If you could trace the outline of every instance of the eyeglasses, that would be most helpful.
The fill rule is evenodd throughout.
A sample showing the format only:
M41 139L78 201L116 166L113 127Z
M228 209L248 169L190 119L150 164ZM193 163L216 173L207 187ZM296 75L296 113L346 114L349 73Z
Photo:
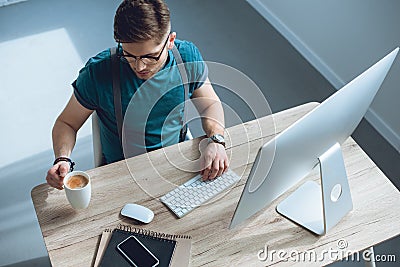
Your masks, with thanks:
M139 60L144 64L147 65L153 65L157 64L164 50L169 39L169 35L157 57L153 56L146 55L142 56L135 56L125 51L124 50L122 55L121 52L118 56L122 62L127 63L132 63L136 64L138 59ZM121 44L119 41L118 46L118 48Z

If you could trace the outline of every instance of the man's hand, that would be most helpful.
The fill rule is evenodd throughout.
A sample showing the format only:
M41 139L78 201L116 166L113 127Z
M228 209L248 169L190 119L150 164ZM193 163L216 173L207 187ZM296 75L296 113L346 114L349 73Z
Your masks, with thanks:
M64 189L63 188L63 180L70 168L70 164L68 162L64 161L60 161L51 168L48 170L46 178L47 183L51 186L60 190Z
M229 164L227 155L225 149L223 145L216 143L212 142L207 144L201 154L201 170L200 174L202 175L202 180L210 180L214 179L218 176L221 176L228 168Z

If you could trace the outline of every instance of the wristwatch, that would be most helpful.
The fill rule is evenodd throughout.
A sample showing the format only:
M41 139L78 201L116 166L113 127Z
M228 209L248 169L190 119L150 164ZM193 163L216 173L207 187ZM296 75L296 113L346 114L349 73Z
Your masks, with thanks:
M75 162L73 162L70 158L66 157L58 157L58 159L57 157L53 163L53 165L57 164L58 162L63 161L68 162L70 165L70 171L72 172L74 170Z
M217 143L223 145L225 147L226 147L225 140L224 136L220 134L215 134L211 136L210 135L209 140L215 143Z

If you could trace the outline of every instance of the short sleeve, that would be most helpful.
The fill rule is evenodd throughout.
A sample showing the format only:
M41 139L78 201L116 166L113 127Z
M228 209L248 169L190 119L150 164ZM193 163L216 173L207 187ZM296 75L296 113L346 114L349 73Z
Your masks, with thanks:
M201 87L207 79L208 75L208 69L206 63L205 63L199 50L193 43L187 41L183 41L178 48L179 51L185 64L186 69L188 74L189 82L190 86L189 87L190 95L197 89Z
M88 63L84 68L81 69L77 78L72 84L74 90L74 94L80 104L86 108L91 110L95 110L98 106L98 93L96 89L96 84L93 77L91 68Z

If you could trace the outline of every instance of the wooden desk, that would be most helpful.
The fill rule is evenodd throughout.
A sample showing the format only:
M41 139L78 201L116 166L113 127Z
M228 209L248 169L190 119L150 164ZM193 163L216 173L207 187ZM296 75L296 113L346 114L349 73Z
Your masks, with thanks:
M354 252L362 250L400 234L400 193L352 139L348 139L342 147L351 190L354 208L340 223L324 236L316 236L277 214L275 210L276 202L282 199L286 194L243 224L230 231L228 226L255 157L258 147L275 135L271 116L226 129L230 139L227 143L232 169L243 176L240 182L227 194L210 205L200 207L181 219L177 218L157 199L175 186L159 177L180 184L194 175L178 169L192 169L196 166L192 161L199 157L197 139L169 147L164 150L157 151L88 171L92 178L92 198L89 208L82 211L75 211L69 206L64 192L49 188L47 184L39 185L32 190L32 197L46 246L53 266L88 266L92 264L100 235L105 228L114 228L120 223L134 225L134 221L119 216L120 209L127 203L137 203L147 206L155 212L155 218L150 224L136 226L156 231L191 235L193 239L191 260L192 266L264 266L271 263L278 263L284 266L299 263L306 264L295 254L307 256L304 251L312 251L318 257L310 262L306 261L307 265L321 266ZM318 105L314 102L274 114L277 132L281 131ZM272 255L265 261L258 259L266 256L258 253L268 245L268 254L276 249L284 252ZM185 162L179 155L178 150L190 160ZM338 243L348 245L343 249L338 249ZM328 255L328 251L337 251L333 257ZM180 164L177 169L173 164Z

